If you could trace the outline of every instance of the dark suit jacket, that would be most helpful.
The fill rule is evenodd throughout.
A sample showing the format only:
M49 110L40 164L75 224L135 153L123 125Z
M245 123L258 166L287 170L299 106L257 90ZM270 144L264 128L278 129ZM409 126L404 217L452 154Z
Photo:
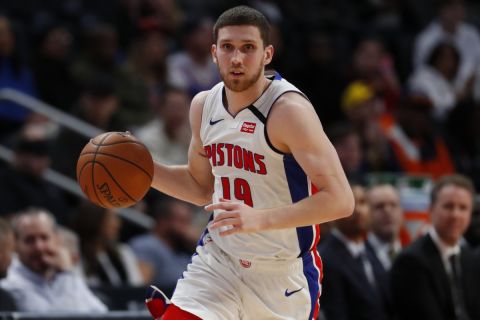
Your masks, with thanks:
M390 275L389 270L386 270L377 255L374 248L367 239L365 243L367 254L372 264L373 269L377 283L381 296L385 309L390 319L393 318L394 313L393 308L393 303L391 295L391 290Z
M17 307L16 306L15 301L11 294L2 288L0 288L0 312L5 312L10 311L8 312L18 311Z
M388 319L379 289L372 287L368 281L362 265L358 263L350 253L343 243L334 235L330 235L319 248L322 258L324 271L324 275L322 289L322 295L320 301L321 307L327 319L338 320L383 320Z
M400 320L455 320L453 301L448 277L441 258L440 253L429 235L425 235L415 241L397 257L391 271L392 293L395 310ZM470 316L471 320L480 319L480 271L471 250L467 247L462 247L461 254L462 287L466 303L467 311Z

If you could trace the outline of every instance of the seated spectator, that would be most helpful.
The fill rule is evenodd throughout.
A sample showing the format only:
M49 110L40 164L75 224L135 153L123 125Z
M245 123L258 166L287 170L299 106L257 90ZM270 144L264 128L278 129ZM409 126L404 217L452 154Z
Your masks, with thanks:
M80 241L80 250L82 259L81 263L81 267L87 282L91 286L138 286L144 284L139 268L137 260L128 246L118 242L118 238L121 225L121 221L116 212L112 210L99 207L88 202L82 202L74 213L72 220L72 226L74 231L78 234Z
M183 90L169 87L165 92L163 97L159 103L157 113L155 118L144 126L138 128L133 131L136 137L144 143L150 151L154 159L169 164L183 164L187 162L188 147L190 140L190 132L188 118L190 99L187 93Z
M385 48L383 42L380 38L373 36L367 36L359 40L354 50L352 60L351 74L349 76L351 82L360 81L368 85L373 90L374 94L385 108L386 111L390 112L393 110L400 95L401 89L396 71L394 67L394 62L392 57Z
M388 156L388 142L381 128L381 124L382 118L386 118L389 116L384 111L384 105L377 97L373 87L364 81L356 81L349 84L345 90L342 97L342 108L347 118L352 124L360 137L361 146L364 151L364 156L367 166L372 170L383 171L381 170L389 169L387 161Z
M152 119L157 105L164 94L167 81L167 73L166 58L168 51L167 45L168 39L157 25L144 25L140 24L138 37L135 38L127 59L121 68L121 77L117 77L117 91L121 107L118 112L120 118L123 122L133 126L138 126L143 125Z
M46 210L33 208L18 214L12 222L15 238L15 242L18 259L14 260L5 279L0 282L1 286L11 292L20 311L40 313L61 311L76 312L106 312L106 307L93 294L79 275L71 271L72 263L65 249L59 245L56 222L53 216Z
M8 269L11 263L14 249L14 241L13 232L11 227L9 223L4 219L0 218L0 280L5 278L7 275ZM17 311L16 303L13 297L9 292L4 289L0 287L0 312L11 311Z
M21 50L20 50L16 36L9 18L0 14L0 88L9 88L14 89L31 96L36 96L36 91L33 76L29 68L23 59ZM26 121L30 114L29 110L18 104L8 100L0 100L0 139L2 139L2 135L6 136L18 130Z
M426 64L435 47L441 42L449 42L453 44L458 48L460 56L458 70L454 77L454 83L455 91L459 92L465 90L466 86L475 86L475 97L478 102L480 98L480 35L476 27L472 24L465 21L465 0L442 0L438 9L437 18L430 23L417 37L415 41L413 59L416 68Z
M46 139L42 130L31 130L32 126L28 126L23 129L18 138L14 143L14 148L13 159L7 167L0 171L0 193L2 196L2 204L0 207L0 215L8 215L19 211L29 206L40 206L45 208L52 212L59 223L65 223L68 211L68 207L65 198L65 193L55 185L43 179L43 175L49 167L51 159L49 153L51 145L49 140Z
M370 250L385 272L389 271L395 257L400 251L402 247L402 241L400 237L400 233L403 221L403 212L400 201L400 197L397 191L392 185L386 184L380 184L370 188L367 193L367 200L371 209L371 229L368 235L367 244L367 250Z
M445 42L440 42L431 51L427 64L417 69L409 80L409 91L422 92L432 101L433 107L432 111L434 119L441 124L445 123L447 118L452 110L462 103L467 103L472 100L473 90L473 81L468 82L461 90L456 88L454 82L460 63L460 53L455 45Z
M359 183L363 183L368 169L368 165L365 160L360 136L354 126L348 122L340 122L333 125L327 129L327 134L329 138L336 150L343 168L349 181L354 181Z
M187 204L173 198L159 199L153 206L152 211L155 218L155 225L151 233L134 237L129 243L139 260L150 267L154 272L151 283L168 292L172 292L178 279L186 269L194 250L198 238L198 234L192 226L193 213L191 207Z
M355 184L352 188L355 200L355 208L353 214L349 217L337 220L333 223L335 227L329 236L320 246L320 253L323 259L324 277L321 301L323 310L327 319L360 320L381 320L388 319L387 312L387 302L384 298L387 289L378 269L365 245L365 236L369 229L370 217L370 209L366 200L364 188Z
M168 83L173 86L181 88L188 92L191 97L201 91L209 89L220 81L218 73L218 68L212 60L211 53L212 35L213 23L210 18L204 17L193 17L184 23L182 30L182 43L184 49L167 57L168 75Z
M431 112L432 105L430 100L422 94L414 93L408 93L402 100L401 105L397 108L394 116L394 120L390 123L384 123L383 127L384 133L388 139L391 154L389 158L391 171L399 171L412 174L430 175L433 179L442 175L455 172L455 167L448 148L445 141L436 128L432 119Z
M466 243L462 241L462 237L470 222L474 203L475 191L471 180L465 176L453 175L443 177L438 180L431 192L430 215L432 227L427 234L416 240L397 257L391 270L392 292L395 309L400 320L424 320L428 319L443 320L457 319L461 320L472 319L480 319L480 306L478 299L480 292L480 275L476 259L473 252Z
M63 111L68 112L76 98L78 89L69 70L70 58L72 48L73 37L68 29L60 24L52 23L42 29L37 36L37 40L36 49L32 66L34 74L35 83L38 90L38 95L41 100Z
M105 131L111 131L121 129L115 125L115 114L118 109L118 99L114 92L114 80L111 76L104 74L99 74L83 88L77 103L72 110L73 115L86 122L96 127ZM76 173L75 169L79 154L90 139L68 128L62 128L54 141L52 148L52 168L72 178L76 179Z

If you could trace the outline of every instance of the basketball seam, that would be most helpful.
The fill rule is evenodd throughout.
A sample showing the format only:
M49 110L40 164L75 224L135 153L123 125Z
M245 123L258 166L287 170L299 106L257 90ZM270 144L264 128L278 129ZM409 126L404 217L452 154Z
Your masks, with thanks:
M129 140L124 141L120 141L112 142L107 144L103 144L101 141L99 144L95 143L92 139L91 143L96 146L110 146L119 144L128 143L137 144L145 147L146 146L142 143L138 141L127 141ZM102 139L103 142L106 139Z
M151 179L153 179L153 177L143 168L138 165L134 162L116 155L107 153L99 152L87 152L80 154L80 157L84 155L89 155L93 154L97 155L97 154L101 155L108 156L124 161L134 166L142 171Z
M96 156L97 152L100 147L100 145L97 145L96 149L92 162L92 170L91 172L93 189L96 197L100 204L105 207L105 205L101 198L98 195L95 187L95 183L94 170L96 162ZM101 143L113 133L109 133L99 142ZM93 144L93 140L89 141Z
M135 202L137 202L139 201L135 199L126 192L117 181L105 165L100 162L98 162L98 165L102 166L106 172L110 177L112 180L125 195L131 200Z

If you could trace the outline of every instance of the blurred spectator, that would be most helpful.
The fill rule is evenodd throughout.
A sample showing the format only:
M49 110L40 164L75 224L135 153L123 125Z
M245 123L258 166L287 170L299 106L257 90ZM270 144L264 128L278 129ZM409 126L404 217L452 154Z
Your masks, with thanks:
M400 237L400 233L403 221L403 212L400 201L400 197L397 191L392 185L383 184L371 187L368 191L367 196L367 200L371 209L371 230L368 235L367 243L367 250L370 250L382 267L382 269L385 273L390 270L393 261L402 248L402 242Z
M426 63L433 49L441 42L448 41L454 44L458 49L460 54L459 67L458 71L455 76L455 88L457 92L467 91L474 81L476 82L476 99L480 98L479 92L480 86L480 36L474 25L465 22L465 2L462 0L443 0L440 5L437 17L438 18L429 24L417 37L415 41L414 56L414 61L416 68Z
M18 260L14 260L8 271L7 279L1 281L1 285L12 293L20 310L37 313L58 311L79 312L103 312L107 309L90 291L81 277L71 271L72 263L66 250L59 245L56 223L54 217L44 209L30 209L18 214L13 221L13 226Z
M118 108L118 100L114 93L114 80L109 75L99 74L86 85L80 95L77 105L75 105L72 111L75 116L84 121L105 131L114 131L120 129L121 126L116 124L115 113ZM76 162L81 151L90 139L68 128L62 128L59 133L53 144L52 151L52 168L72 178L76 178Z
M358 185L353 185L352 188L355 199L355 208L352 216L334 222L335 228L319 248L323 261L324 275L321 301L323 310L327 319L362 320L379 320L388 319L386 305L382 297L386 289L385 284L379 276L378 270L365 246L365 237L370 225L370 209L367 202L364 188Z
M318 31L312 31L307 37L304 47L297 55L304 54L306 58L293 62L287 62L294 65L293 70L291 75L299 89L307 95L323 123L327 125L344 118L339 103L342 91L343 83L339 70L341 70L338 57L333 46L334 39L326 32Z
M80 240L81 255L82 259L81 263L87 282L91 286L135 286L142 285L144 282L141 276L137 260L128 246L118 242L118 239L121 226L121 221L115 211L99 207L88 202L82 202L76 210L72 219L72 226L78 235Z
M175 286L177 281L182 275L191 259L198 238L198 234L192 226L193 214L192 208L187 204L172 198L160 198L153 206L152 210L155 221L155 225L151 233L134 237L129 243L139 260L150 267L154 272L151 283L168 292L172 292Z
M336 150L343 168L349 181L360 183L364 182L368 167L367 163L365 162L361 140L360 136L351 123L347 122L337 122L326 130L329 138Z
M43 130L36 128L31 124L23 128L14 144L14 148L13 159L7 167L3 168L0 172L0 193L3 199L0 208L0 215L9 215L21 210L29 206L39 206L44 207L53 213L58 221L62 223L66 223L66 215L69 209L65 199L65 193L55 185L45 180L43 176L46 171L49 167L51 160L49 153L51 146L51 142L46 138Z
M113 77L117 75L119 68L116 61L118 50L117 35L115 30L111 25L105 24L97 24L90 27L85 31L85 37L82 52L73 63L71 72L78 85L84 85L92 81L97 74L107 74Z
M57 229L59 244L64 248L65 248L70 257L73 266L72 271L76 271L81 272L80 268L81 256L79 239L78 235L68 228L64 226L58 226Z
M5 278L7 275L8 269L11 263L14 250L14 241L13 232L9 222L1 218L0 219L0 280ZM14 299L10 293L4 289L0 287L0 312L9 311L17 311L16 303Z
M393 122L384 125L384 130L389 142L392 155L389 159L391 161L390 168L394 171L399 171L411 174L427 174L435 178L445 174L454 173L455 169L453 161L444 139L437 130L434 123L431 110L432 106L431 102L425 96L415 93L408 93L402 100L401 104L396 110Z
M123 122L133 125L140 125L144 124L151 119L154 112L154 106L157 105L164 93L165 87L167 81L166 74L167 39L158 27L154 25L146 25L140 30L138 36L134 39L128 59L121 69L122 76L117 79L117 91L121 106L119 110L119 116Z
M456 89L454 82L460 63L460 53L455 45L445 42L440 42L433 47L425 65L420 67L415 72L409 80L408 86L411 91L424 93L429 98L433 105L432 112L435 120L439 123L445 123L450 112L460 103L467 103L472 100L473 88L473 81L469 81L461 90Z
M372 36L363 38L357 44L352 57L352 68L350 76L352 81L361 81L368 85L373 91L376 97L381 98L382 106L388 112L392 111L400 95L401 88L399 82L394 66L394 62L392 57L385 49L382 41L378 38Z
M364 151L364 155L365 161L370 169L379 171L388 169L388 143L386 137L381 128L381 123L383 116L382 103L376 96L373 87L364 81L355 81L348 85L343 94L342 99L342 107L344 112L349 120L353 125L360 136L361 142L361 147Z
M181 88L187 91L192 98L198 92L209 89L220 81L217 67L212 60L211 53L213 23L211 19L206 17L192 17L183 24L181 37L183 48L184 49L167 57L168 75L168 83L173 86Z
M155 119L151 121L144 126L134 130L136 137L144 143L149 149L154 159L171 164L183 164L187 162L188 147L190 140L190 132L188 119L190 100L189 95L183 90L170 87L166 89L165 93L158 106Z
M158 24L160 28L170 35L176 34L180 28L184 18L183 15L184 15L180 7L178 2L173 0L143 0L142 11L143 16L149 20L153 20L155 24Z
M16 37L10 19L4 15L0 15L0 88L12 88L26 94L35 96L36 92L32 74L30 70L23 60L22 53L16 42ZM0 136L11 133L20 128L31 112L13 102L2 100L0 103Z
M71 55L73 36L67 28L59 24L52 24L40 32L38 36L35 54L33 57L33 69L36 87L38 88L38 94L40 99L49 104L57 108L68 112L77 96L77 89L70 71Z
M423 320L427 319L446 320L456 319L461 320L472 319L480 319L480 305L477 300L480 293L480 276L473 252L461 238L469 224L472 212L475 192L472 181L463 175L443 176L438 180L431 193L430 215L432 227L427 234L415 241L397 257L392 268L392 289L395 307L400 319L411 320Z

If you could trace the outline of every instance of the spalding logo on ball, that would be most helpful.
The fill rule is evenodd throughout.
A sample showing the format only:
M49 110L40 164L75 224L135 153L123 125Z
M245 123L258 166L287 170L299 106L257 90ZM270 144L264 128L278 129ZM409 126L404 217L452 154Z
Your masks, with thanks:
M128 132L108 132L99 135L89 141L80 154L76 167L77 180L82 190L89 200L98 205L105 208L116 208L129 207L141 200L148 191L152 182L154 170L152 157L147 147Z

